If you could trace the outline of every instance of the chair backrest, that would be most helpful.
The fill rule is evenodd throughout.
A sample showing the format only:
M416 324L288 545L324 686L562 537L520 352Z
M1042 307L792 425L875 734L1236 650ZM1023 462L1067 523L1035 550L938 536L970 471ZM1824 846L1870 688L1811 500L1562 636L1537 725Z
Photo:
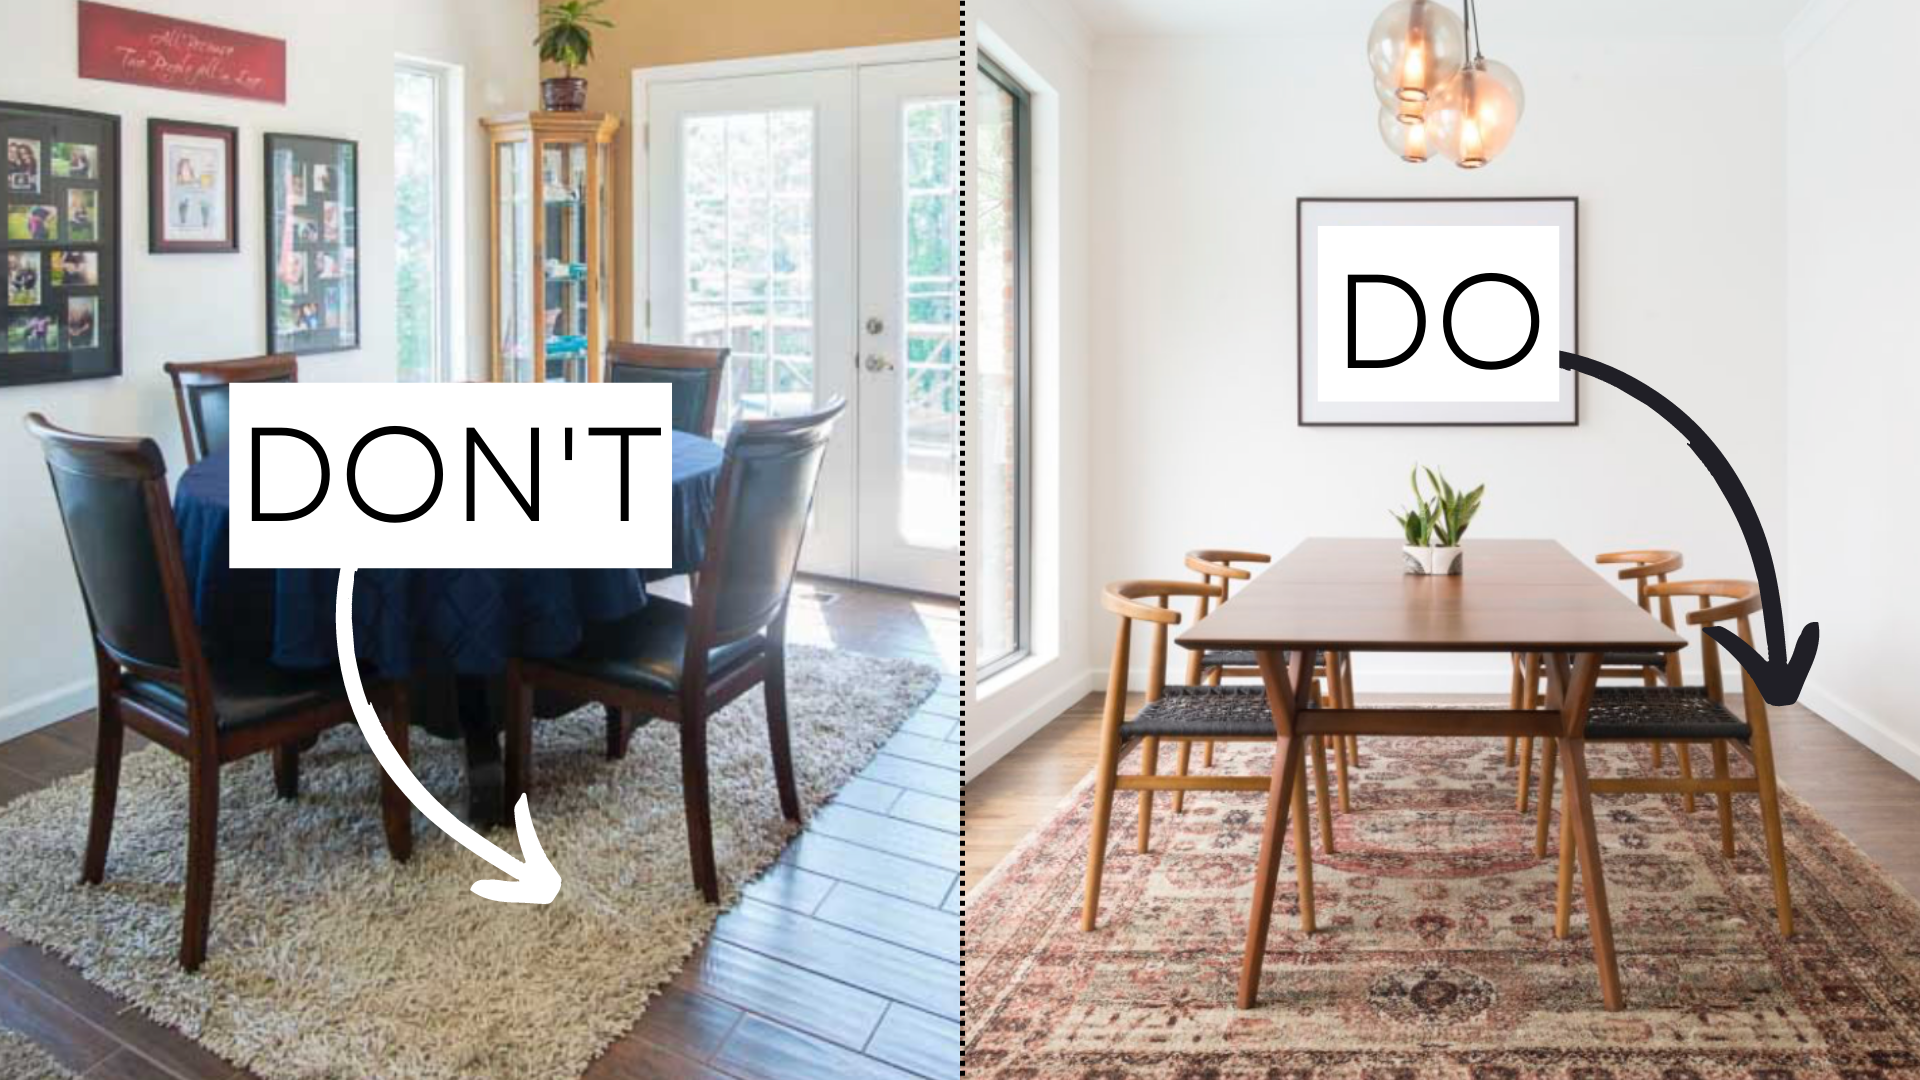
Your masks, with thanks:
M1687 596L1698 597L1698 609L1685 615L1687 624L1702 627L1702 666L1709 697L1717 702L1723 700L1722 677L1718 644L1704 632L1706 627L1731 620L1735 622L1738 635L1749 644L1753 642L1751 618L1763 608L1761 591L1756 583L1742 580L1715 579L1656 583L1648 587L1650 594L1663 600ZM1761 723L1765 717L1765 702L1749 676L1743 672L1743 699L1749 721L1753 722L1757 710Z
M715 428L723 374L731 349L670 346L616 342L609 344L607 381L617 383L665 383L672 387L674 429L711 438Z
M1108 687L1108 709L1116 708L1126 695L1130 658L1132 624L1137 620L1152 623L1154 628L1146 694L1147 701L1156 701L1164 694L1169 627L1182 622L1180 613L1168 605L1171 597L1200 597L1204 602L1222 595L1224 587L1204 582L1156 580L1130 580L1108 584L1102 594L1102 604L1107 610L1120 616Z
M1644 610L1653 611L1652 602L1655 598L1649 587L1653 584L1666 582L1671 574L1681 569L1684 564L1682 554L1677 551L1654 549L1603 553L1595 560L1602 564L1627 564L1618 574L1619 579L1635 581L1636 587L1636 600ZM1663 596L1659 598L1659 616L1670 629L1676 627L1670 598Z
M784 611L805 538L820 471L834 424L847 405L838 397L818 412L804 416L738 423L729 432L711 529L695 595L694 631L689 637L689 652L737 641L766 629Z
M179 541L168 497L164 457L153 440L85 435L57 428L38 413L27 416L26 427L42 444L96 644L106 660L141 675L187 686L194 697L205 687L205 669L194 625Z
M230 430L230 385L243 382L266 383L298 382L297 360L292 356L270 355L227 361L165 364L164 369L172 380L184 439L190 463L226 449Z
M1271 563L1271 556L1263 553L1221 549L1199 549L1186 553L1185 566L1201 575L1202 582L1218 585L1218 601L1224 603L1230 594L1232 582L1250 580L1252 572L1234 563ZM1196 686L1202 677L1202 652L1194 649L1189 656L1188 683ZM1196 620L1207 617L1213 605L1213 598L1202 593L1197 604Z

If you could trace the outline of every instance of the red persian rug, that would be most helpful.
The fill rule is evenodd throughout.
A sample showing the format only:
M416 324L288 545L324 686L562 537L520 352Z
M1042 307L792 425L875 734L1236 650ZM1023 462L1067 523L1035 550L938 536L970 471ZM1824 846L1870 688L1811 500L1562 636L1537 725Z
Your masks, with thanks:
M1117 798L1097 931L1078 929L1092 797L1091 777L969 897L966 924L965 1064L969 1078L1259 1080L1567 1077L1571 1080L1678 1080L1920 1077L1920 906L1805 804L1783 792L1797 936L1779 938L1756 799L1735 797L1738 857L1722 859L1712 799L1687 816L1677 796L1599 796L1596 803L1627 1010L1604 1012L1581 904L1568 941L1553 938L1554 860L1532 857L1533 817L1514 811L1514 776L1499 741L1366 738L1351 813L1336 816L1336 855L1315 854L1317 933L1300 934L1290 844L1257 1008L1233 1007L1264 808L1264 794L1191 793L1180 817L1160 794L1151 854L1134 853L1136 792ZM1216 770L1266 775L1272 749L1253 744L1221 744ZM1595 776L1648 769L1646 747L1613 746L1589 753Z

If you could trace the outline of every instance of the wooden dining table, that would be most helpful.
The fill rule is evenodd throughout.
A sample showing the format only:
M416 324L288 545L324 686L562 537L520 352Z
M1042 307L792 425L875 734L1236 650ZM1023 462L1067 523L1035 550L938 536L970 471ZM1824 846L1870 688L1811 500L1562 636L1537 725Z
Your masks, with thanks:
M1606 1009L1623 1007L1582 736L1604 653L1678 650L1685 641L1553 540L1469 540L1464 544L1463 573L1453 576L1410 576L1398 540L1313 538L1304 542L1180 636L1179 645L1196 650L1251 650L1256 656L1275 724L1276 748L1237 1004L1244 1009L1256 1004L1281 855L1295 785L1303 782L1302 757L1309 736L1528 737L1556 739L1564 778L1563 794L1585 894L1592 946ZM1544 655L1549 691L1539 709L1366 707L1321 708L1312 699L1313 658L1319 652L1535 653Z

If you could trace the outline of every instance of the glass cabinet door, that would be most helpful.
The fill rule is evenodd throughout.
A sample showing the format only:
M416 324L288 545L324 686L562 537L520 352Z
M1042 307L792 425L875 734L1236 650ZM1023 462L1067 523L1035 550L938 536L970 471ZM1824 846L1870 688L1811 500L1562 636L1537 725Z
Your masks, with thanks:
M589 282L587 196L589 146L578 142L543 142L541 146L544 229L541 259L544 294L546 381L582 382L590 380L589 350L594 339L588 322L593 308Z
M498 246L497 263L501 378L511 382L533 381L535 374L535 287L531 276L533 237L531 141L502 142L496 148L499 183L497 214Z

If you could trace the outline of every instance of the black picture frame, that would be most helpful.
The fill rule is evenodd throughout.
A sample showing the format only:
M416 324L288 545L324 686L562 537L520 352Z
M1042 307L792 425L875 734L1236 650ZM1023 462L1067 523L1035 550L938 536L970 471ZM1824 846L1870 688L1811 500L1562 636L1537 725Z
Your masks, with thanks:
M0 176L0 273L5 273L0 302L0 387L119 377L122 373L120 118L114 115L26 103L0 102L0 141L7 155Z
M240 183L239 134L235 127L152 118L148 122L148 208L149 228L148 249L151 254L182 254L237 253L240 249L238 201ZM225 207L214 211L225 225L226 239L198 241L170 239L166 236L167 224L177 209L184 214L187 208L170 205L167 188L169 168L164 153L166 138L175 135L217 140L223 145L225 177Z
M352 140L271 132L264 135L264 179L267 354L312 355L356 350L361 347L360 239L358 227L358 143Z
M1569 213L1567 267L1563 288L1570 301L1571 325L1568 333L1572 351L1578 352L1580 312L1579 263L1579 199L1575 196L1484 196L1476 197L1299 197L1296 202L1296 424L1302 427L1577 427L1580 422L1580 379L1576 373L1562 372L1563 385L1568 388L1565 400L1555 405L1567 409L1566 418L1538 419L1309 419L1307 279L1311 271L1307 264L1306 217L1308 206L1329 204L1384 205L1462 204L1469 205L1509 204L1520 206L1563 203Z

